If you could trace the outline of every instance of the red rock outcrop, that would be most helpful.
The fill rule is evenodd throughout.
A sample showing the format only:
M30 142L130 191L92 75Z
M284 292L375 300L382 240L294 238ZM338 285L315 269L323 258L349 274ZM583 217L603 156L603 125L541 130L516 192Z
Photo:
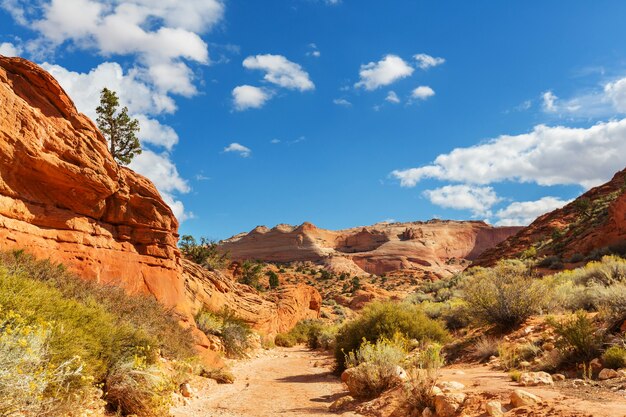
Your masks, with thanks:
M491 266L500 259L517 258L524 251L534 246L539 257L557 255L566 261L574 254L587 255L594 250L615 246L618 251L626 250L626 169L615 174L612 180L588 191L572 202L561 208L541 216L528 226L493 248L484 252L476 261L476 265Z
M150 181L115 162L108 151L106 142L91 120L77 111L73 103L54 79L39 67L23 59L0 57L0 249L19 248L63 263L86 278L123 286L131 292L152 293L165 304L186 310L183 282L179 273L177 242L177 221Z
M270 333L287 330L302 318L318 317L321 301L319 293L309 286L286 287L277 293L261 296L252 288L235 283L231 277L218 273L209 273L191 265L182 259L177 248L178 222L151 182L127 168L119 166L110 155L104 138L91 120L78 112L70 98L50 75L35 64L20 58L0 57L0 250L23 249L39 257L47 258L64 264L84 278L121 286L132 293L151 294L166 305L176 308L189 323L193 323L193 314L203 306L216 310L226 306L240 315L260 331ZM204 335L196 334L200 345L206 342Z
M473 260L483 251L495 245L521 229L516 227L493 227L481 222L433 221L426 222L400 223L382 223L372 226L336 231L320 229L309 223L297 227L281 225L271 229L261 226L246 234L241 234L221 242L221 247L237 260L254 259L276 262L311 261L322 264L335 272L347 272L351 274L383 274L403 270L413 270L428 271L443 275L451 274L463 268L463 260Z

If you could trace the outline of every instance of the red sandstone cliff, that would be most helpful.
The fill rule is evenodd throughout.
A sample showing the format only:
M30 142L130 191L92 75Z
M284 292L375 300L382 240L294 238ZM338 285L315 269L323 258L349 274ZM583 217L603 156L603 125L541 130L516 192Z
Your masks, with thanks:
M522 252L534 246L539 256L559 255L566 261L574 254L587 255L593 250L614 246L617 251L626 250L626 169L615 174L612 180L585 193L574 201L562 208L543 215L518 233L491 249L486 251L477 259L476 264L484 266L491 266L500 259L514 258L520 256Z
M272 333L286 330L302 318L318 317L321 300L316 290L308 286L286 287L280 293L262 296L251 288L235 283L232 277L195 268L182 259L176 245L178 222L151 182L129 169L119 166L110 155L105 140L91 120L77 111L72 101L50 75L34 64L23 59L0 57L0 250L24 249L35 255L63 263L84 278L122 286L130 292L151 294L166 305L174 307L192 323L191 316L203 306L216 309L226 306L241 315L261 332Z
M442 275L453 273L463 268L463 261L474 259L485 250L494 246L518 231L519 227L493 227L481 222L470 221L466 222L433 220L428 222L396 223L382 223L371 226L335 231L321 229L309 223L298 226L279 225L271 229L261 226L246 234L241 234L221 242L221 247L237 260L250 259L278 262L307 261L323 263L332 271L356 274L382 274L403 270L429 271Z

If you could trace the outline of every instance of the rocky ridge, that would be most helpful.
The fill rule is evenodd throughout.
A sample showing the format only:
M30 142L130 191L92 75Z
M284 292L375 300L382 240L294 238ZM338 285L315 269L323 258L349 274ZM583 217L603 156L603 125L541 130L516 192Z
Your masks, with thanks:
M319 228L309 222L299 226L279 225L271 229L261 225L247 234L242 233L220 243L222 249L229 252L234 260L256 259L270 262L285 263L299 261L307 261L323 264L332 272L358 275L375 274L379 275L402 271L425 271L444 276L460 271L485 250L494 246L518 231L519 227L493 227L479 221L447 221L433 220L426 222L396 223L381 223L371 226L335 231Z

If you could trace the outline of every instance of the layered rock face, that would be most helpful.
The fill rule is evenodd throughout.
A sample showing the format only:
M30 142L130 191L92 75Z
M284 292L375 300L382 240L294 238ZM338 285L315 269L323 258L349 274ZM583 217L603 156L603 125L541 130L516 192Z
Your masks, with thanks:
M39 67L23 59L0 57L0 250L18 248L63 263L84 277L123 286L131 292L153 294L165 304L185 309L183 283L179 273L177 242L177 221L151 182L130 170L119 166L108 152L106 142L91 120L77 111L73 103L54 79Z
M484 252L475 263L489 267L499 260L518 257L527 249L535 247L539 256L559 255L566 261L576 253L585 256L596 249L609 248L626 253L626 169L615 174L611 181L590 190L562 208L540 216L530 225L493 248Z
M118 165L110 155L105 140L91 120L77 111L72 101L53 78L39 67L24 59L0 57L0 250L23 249L37 256L62 263L84 278L121 286L131 293L153 294L162 303L175 308L189 324L193 324L193 314L204 306L212 310L228 307L262 332L272 333L289 330L299 319L318 317L322 298L316 290L307 286L286 286L281 291L262 296L252 288L235 283L232 276L205 271L182 259L177 248L178 222L151 182L133 171ZM207 339L196 330L198 342L201 346Z
M254 259L276 262L310 261L324 264L333 271L355 274L383 274L396 271L429 271L443 275L453 273L463 268L463 261L473 260L486 249L494 246L518 231L518 227L493 227L481 222L434 221L425 222L399 223L383 223L372 226L336 231L321 229L309 223L298 226L279 225L274 228L258 227L247 234L241 234L221 242L221 247L237 260Z

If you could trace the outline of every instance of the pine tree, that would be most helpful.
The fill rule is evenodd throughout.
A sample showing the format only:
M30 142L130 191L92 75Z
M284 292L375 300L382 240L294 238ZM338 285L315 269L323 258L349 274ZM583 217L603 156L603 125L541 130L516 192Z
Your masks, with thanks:
M141 153L141 147L137 135L140 129L138 120L130 118L128 114L128 108L124 107L121 111L118 111L119 105L119 100L116 93L105 87L101 92L100 103L96 110L98 115L97 120L98 127L106 138L109 145L111 154L117 162L124 165L128 165L134 157Z

